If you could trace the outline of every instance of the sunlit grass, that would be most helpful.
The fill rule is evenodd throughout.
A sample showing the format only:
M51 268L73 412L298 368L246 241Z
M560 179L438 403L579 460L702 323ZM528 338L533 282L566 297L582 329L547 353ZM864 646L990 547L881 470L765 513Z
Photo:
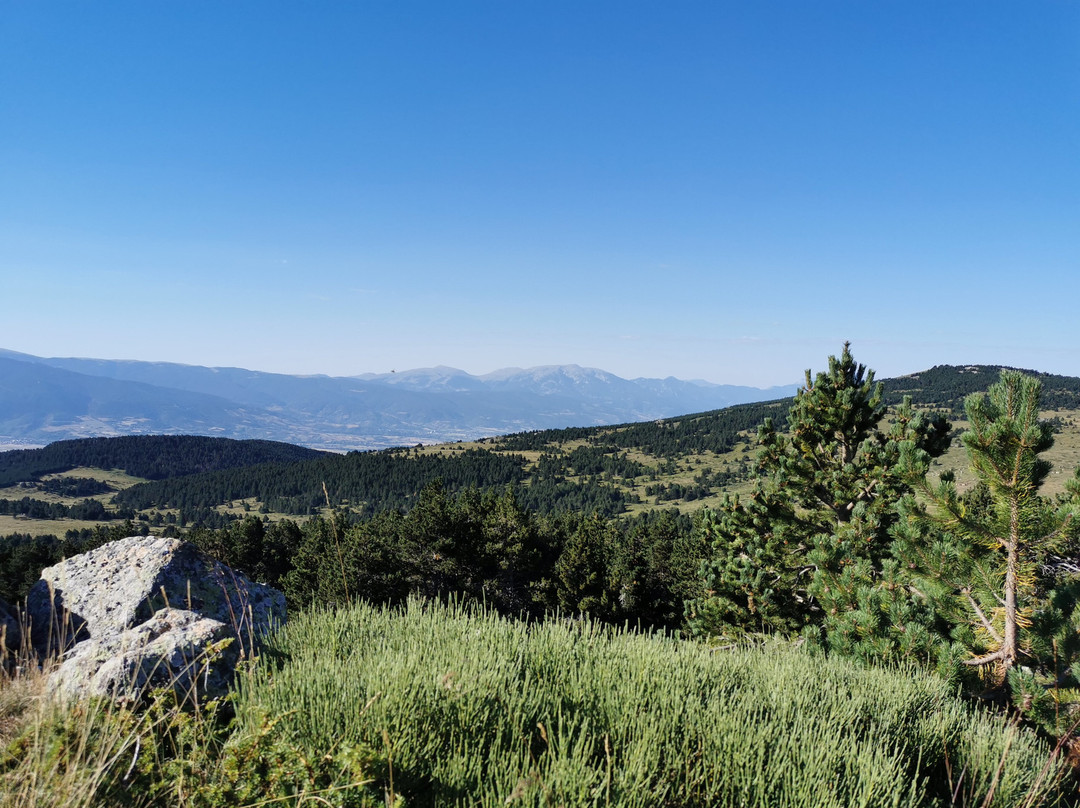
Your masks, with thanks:
M300 616L273 640L272 652L284 661L273 675L248 679L240 686L238 717L252 725L268 710L311 756L345 747L378 751L383 757L380 785L404 796L408 805L831 806L906 806L958 804L1012 806L1039 803L1049 751L1040 739L962 703L942 680L912 672L887 672L811 656L787 645L717 651L677 640L616 631L588 622L559 620L532 625L414 601L402 612L363 607Z
M1058 767L1044 740L962 702L942 680L915 672L875 670L814 656L780 642L717 649L664 637L615 630L587 621L555 619L531 625L464 608L413 601L398 611L361 606L300 615L271 639L259 661L241 672L231 702L184 709L165 693L136 709L102 700L59 701L34 666L0 680L0 807L117 805L196 806L268 805L407 806L1024 806L1051 805ZM228 704L235 705L236 720L224 720Z

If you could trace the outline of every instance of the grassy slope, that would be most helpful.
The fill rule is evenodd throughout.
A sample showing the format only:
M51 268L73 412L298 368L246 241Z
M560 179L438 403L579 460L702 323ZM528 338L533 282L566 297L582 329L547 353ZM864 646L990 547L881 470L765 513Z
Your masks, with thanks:
M114 491L87 497L71 497L54 494L31 487L16 485L0 488L0 499L18 500L24 497L72 506L84 499L95 499L107 505L115 492L147 480L132 476L118 469L104 469L81 467L58 474L44 475L43 480L57 477L87 478L107 483ZM103 522L68 519L56 520L32 519L19 516L0 515L0 536L19 533L37 536L50 534L61 536L68 530L99 527Z
M1037 736L958 699L949 685L929 675L878 670L811 656L791 645L718 649L566 619L531 625L460 608L413 601L403 610L362 606L298 615L272 639L258 662L239 677L233 698L237 719L224 728L207 712L152 711L138 715L105 702L65 706L49 700L45 679L0 679L0 711L27 730L22 744L0 751L0 807L30 808L144 804L214 808L237 805L424 806L718 806L814 808L979 805L997 808L1052 805L1059 763Z
M755 430L747 430L742 433L742 440L728 452L718 453L710 452L694 453L675 461L677 470L672 473L664 471L665 459L638 449L628 451L628 457L658 470L657 479L642 475L630 486L617 479L609 483L615 487L638 495L643 502L630 504L628 513L638 513L654 507L674 508L690 514L704 505L716 506L726 492L745 492L752 486L751 475L757 446ZM1053 470L1044 485L1043 495L1053 496L1063 492L1065 483L1080 466L1080 414L1075 410L1043 411L1043 418L1060 418L1064 425L1056 435L1054 446L1042 456L1053 464ZM738 472L742 467L747 469L740 479L706 497L692 500L680 499L657 501L646 494L647 486L657 484L693 485L695 478L705 472ZM962 490L972 483L966 456L958 435L968 428L967 422L957 418L952 424L956 432L950 450L935 463L939 470L954 470ZM416 452L431 454L450 454L470 448L486 448L493 451L504 451L499 440L489 440L483 443L465 443L428 446ZM568 452L584 443L580 439L563 443L554 440L549 446L552 451ZM604 436L623 428L596 429L595 441L603 446ZM514 451L529 458L534 464L541 453ZM579 477L569 476L568 480L581 481Z
M821 806L924 806L949 804L954 787L961 805L1021 806L1031 796L1049 754L1041 741L961 702L946 683L928 675L867 669L841 660L818 659L790 646L712 650L696 644L615 631L582 621L550 621L537 626L415 601L402 611L362 607L297 617L272 641L272 655L285 660L271 677L255 675L242 683L236 709L253 732L268 712L312 758L340 748L368 749L381 762L374 772L382 788L389 788L389 762L393 767L394 788L408 805Z

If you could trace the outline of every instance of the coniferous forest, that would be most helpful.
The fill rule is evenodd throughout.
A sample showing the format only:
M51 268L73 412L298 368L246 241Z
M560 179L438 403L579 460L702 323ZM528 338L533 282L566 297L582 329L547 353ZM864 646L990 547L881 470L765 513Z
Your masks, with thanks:
M1080 470L1054 468L1048 460L1057 438L1068 439L1080 398L1080 380L999 368L941 368L882 383L844 347L790 399L641 424L525 433L471 444L334 455L263 442L157 437L68 441L38 450L0 453L0 475L21 497L0 497L0 515L35 527L64 519L93 523L60 533L14 532L0 540L0 597L17 603L46 564L135 532L184 536L216 558L282 590L301 622L276 644L282 679L324 674L288 672L307 653L298 634L370 629L325 627L349 613L363 626L399 615L415 630L419 616L498 635L532 625L529 642L549 642L530 665L557 665L544 654L577 654L542 632L569 629L614 645L604 652L620 659L635 642L666 642L664 654L743 653L782 665L843 665L896 694L916 680L961 696L958 704L1001 727L977 730L1007 745L975 754L962 718L939 751L867 765L865 777L895 778L884 802L856 797L868 782L861 773L835 782L836 804L954 805L963 793L971 804L1076 804L1069 756L1080 715L1080 685L1072 668L1080 653ZM488 787L505 797L518 787L544 801L598 775L619 804L738 804L731 795L750 786L669 780L671 774L619 760L620 785L614 785L611 740L625 727L592 702L583 694L570 724L527 732L536 777L524 757L505 787L470 769L429 770L421 746L397 759L377 737L389 724L340 730L360 752L339 771L275 772L288 793L337 788L360 770L387 791L389 768L398 765L398 785L421 805L459 801ZM289 718L287 732L257 729L274 696L255 687L233 721L217 725L224 749L242 724L253 747L230 751L263 761L316 753L327 730ZM1013 772L1007 747L1014 742L1045 764ZM123 484L86 473L92 468L125 472ZM251 803L277 794L265 782L246 795ZM366 787L339 804L373 804ZM562 752L581 770L556 776ZM625 736L622 748L646 751L650 742ZM219 805L240 797L217 780ZM460 671L438 669L451 693ZM948 755L965 755L966 783ZM830 804L810 788L802 805ZM143 772L151 791L165 769ZM447 730L430 716L432 738ZM384 717L397 728L416 718ZM677 743L714 743L701 734Z

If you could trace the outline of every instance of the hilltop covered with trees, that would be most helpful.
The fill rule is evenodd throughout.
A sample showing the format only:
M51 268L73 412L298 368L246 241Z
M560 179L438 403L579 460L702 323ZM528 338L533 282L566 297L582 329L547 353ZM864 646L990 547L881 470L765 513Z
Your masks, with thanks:
M216 470L229 469L264 463L290 463L322 456L326 453L286 443L257 440L237 440L197 436L141 435L110 438L91 438L57 441L39 449L23 449L0 452L0 487L85 466L119 470L136 477L157 480Z

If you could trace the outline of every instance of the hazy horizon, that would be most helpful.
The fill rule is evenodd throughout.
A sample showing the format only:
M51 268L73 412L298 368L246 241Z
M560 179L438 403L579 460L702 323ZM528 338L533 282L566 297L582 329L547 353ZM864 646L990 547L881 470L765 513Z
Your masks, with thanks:
M122 357L100 357L68 355L48 356L36 355L0 347L0 358L7 354L22 354L34 359L145 363L152 364L166 364L215 370L237 370L303 377L356 378L402 375L419 372L446 370L464 373L475 378L483 378L510 371L526 372L545 369L578 368L588 371L593 370L611 374L628 381L643 379L665 380L670 379L694 383L698 382L720 386L734 386L754 388L764 390L803 385L806 370L814 374L827 370L827 357L812 367L805 369L797 378L774 384L756 385L694 377L682 377L671 374L652 376L623 376L607 369L570 362L528 366L513 365L479 371L445 365L432 365L409 368L394 368L384 371L365 371L345 374L323 373L284 373L256 367L232 365L206 365L190 362L167 362L160 360L145 360ZM1040 367L1022 367L999 362L935 362L926 366L899 373L884 374L871 367L877 379L881 380L911 375L926 371L938 365L950 365L961 367L980 365L987 366L1002 366L1054 375L1071 375ZM830 355L840 354L838 349ZM856 355L856 359L861 362L861 358Z
M364 371L346 374L310 373L280 374L304 377L314 376L336 378L355 378L397 375L404 375L416 372L446 370L464 373L472 377L481 378L509 371L525 372L551 368L579 368L583 370L595 370L619 376L606 369L583 365L573 362L522 367L514 365L477 372L447 365L432 365L410 368L393 368L387 371ZM190 362L166 362L159 360L145 360L122 357L83 356L69 355L45 356L0 347L0 358L5 355L26 356L31 359L48 360L67 360L113 362L144 362L150 364L169 364L187 367L207 368L213 370L243 370L261 373L280 373L256 367L229 365L206 365ZM663 379L674 378L680 381L701 382L719 385L758 387L762 389L789 386L800 382L792 381L774 385L737 385L733 383L705 379L676 377L669 374L663 376L643 377L619 377L627 380L644 379Z

